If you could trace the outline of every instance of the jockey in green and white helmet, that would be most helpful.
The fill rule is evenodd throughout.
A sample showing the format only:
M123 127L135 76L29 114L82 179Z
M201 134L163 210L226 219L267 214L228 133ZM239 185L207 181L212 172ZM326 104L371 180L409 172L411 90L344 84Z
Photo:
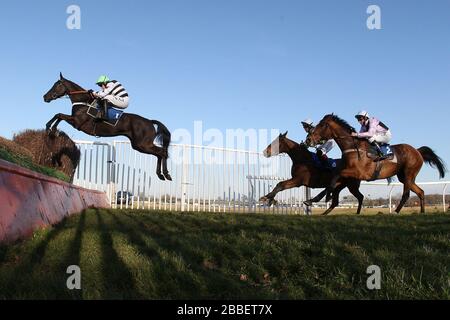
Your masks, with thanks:
M96 83L102 89L98 91L93 93L95 97L99 98L102 102L101 105L102 107L98 117L102 119L107 120L107 107L114 107L120 109L126 109L129 104L129 97L127 92L120 82L116 80L111 80L105 75L101 75L98 79Z

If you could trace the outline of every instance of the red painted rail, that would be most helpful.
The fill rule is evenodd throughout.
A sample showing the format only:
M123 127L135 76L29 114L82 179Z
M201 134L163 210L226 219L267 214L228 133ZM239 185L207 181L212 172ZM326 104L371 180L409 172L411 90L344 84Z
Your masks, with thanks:
M36 229L55 224L59 222L65 217L80 212L89 207L108 208L109 204L105 193L97 191L85 189L23 168L6 161L0 160L0 243L8 243L30 236Z

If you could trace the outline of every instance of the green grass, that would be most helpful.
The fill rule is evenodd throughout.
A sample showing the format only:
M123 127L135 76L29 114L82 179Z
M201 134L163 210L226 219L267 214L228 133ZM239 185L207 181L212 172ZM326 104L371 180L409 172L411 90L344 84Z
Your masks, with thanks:
M450 299L450 218L449 214L353 216L347 215L323 217L251 214L180 213L121 210L101 210L91 209L65 220L57 226L36 232L30 240L0 248L0 299L245 299ZM72 291L66 289L66 268L71 264L80 265L82 274L82 290ZM367 267L373 264L380 266L382 274L380 290L369 291L366 287Z
M0 159L2 159L18 165L24 168L26 168L36 172L68 182L70 181L70 178L65 174L60 171L50 168L42 166L36 164L29 158L25 156L17 154L12 153L5 149L4 147L0 146Z

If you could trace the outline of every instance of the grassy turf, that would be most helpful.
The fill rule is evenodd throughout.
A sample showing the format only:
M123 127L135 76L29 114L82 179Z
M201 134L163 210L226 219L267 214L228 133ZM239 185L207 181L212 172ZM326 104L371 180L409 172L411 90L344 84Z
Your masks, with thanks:
M23 155L11 152L5 148L0 145L0 159L2 159L18 165L24 168L26 168L39 173L52 177L68 182L71 180L67 175L62 172L55 169L50 168L42 166L36 164L29 158Z
M37 232L27 241L0 248L0 298L85 299L239 299L336 299L450 299L450 216L445 214L391 216L342 216L316 217L252 214L175 213L122 210L101 210L92 209L66 219L57 226ZM66 268L73 264L80 265L82 274L82 290L66 290ZM380 266L382 273L381 290L370 291L366 287L367 267L373 264Z

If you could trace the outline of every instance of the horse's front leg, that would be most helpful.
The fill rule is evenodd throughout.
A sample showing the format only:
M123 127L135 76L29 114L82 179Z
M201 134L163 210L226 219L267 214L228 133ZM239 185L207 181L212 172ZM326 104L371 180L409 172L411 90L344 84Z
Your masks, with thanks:
M260 198L260 201L264 202L268 201L269 206L273 204L276 194L284 190L296 187L298 187L301 185L297 178L293 178L288 180L280 182L276 186L271 192L264 196Z
M75 127L75 119L73 116L60 113L57 113L46 125L46 130L49 132L55 132L59 123L64 120L74 127ZM55 122L53 125L51 124L54 122ZM56 123L55 121L56 119Z
M46 130L49 131L50 131L50 130L52 126L52 125L58 117L61 114L55 114L57 115L53 116L51 120L46 123Z
M306 206L310 206L315 202L319 202L327 193L327 189L324 189L323 191L318 194L318 195L311 199L307 200L303 202Z

